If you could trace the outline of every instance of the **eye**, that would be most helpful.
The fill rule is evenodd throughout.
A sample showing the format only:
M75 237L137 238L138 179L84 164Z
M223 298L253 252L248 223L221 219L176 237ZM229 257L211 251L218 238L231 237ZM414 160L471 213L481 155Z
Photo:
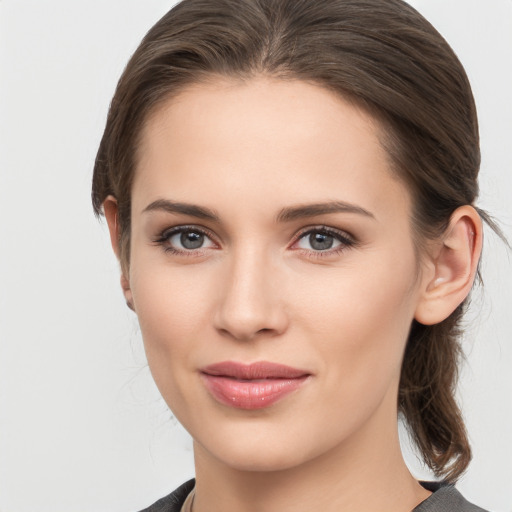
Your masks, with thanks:
M334 236L326 233L318 232L314 232L304 236L299 240L298 247L305 249L312 249L316 251L323 251L328 250L340 244L339 240L336 240Z
M168 239L170 244L177 248L180 244L183 249L192 250L197 249L202 247L207 239L207 237L202 233L195 231L190 230L186 230L175 234Z
M349 247L353 246L355 243L350 237L342 232L326 227L319 227L314 229L311 229L301 234L295 245L297 249L300 249L315 252L322 252L335 253Z
M160 237L155 242L163 246L166 251L174 253L184 253L196 251L198 250L216 247L216 245L205 231L196 227L188 226L180 226L165 230Z

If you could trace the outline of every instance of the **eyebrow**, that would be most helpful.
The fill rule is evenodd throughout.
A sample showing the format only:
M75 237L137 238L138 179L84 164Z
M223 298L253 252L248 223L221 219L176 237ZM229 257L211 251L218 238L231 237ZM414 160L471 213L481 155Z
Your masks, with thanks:
M359 206L341 201L330 201L330 202L302 205L285 208L278 214L277 219L278 222L287 222L303 218L312 217L325 214L340 213L353 213L375 219L375 216L367 210Z
M165 199L159 199L149 204L143 211L144 212L163 211L169 213L175 213L182 214L202 219L219 222L219 217L216 212L210 209L187 203L176 202Z
M281 223L293 221L299 219L334 213L352 213L375 219L375 216L367 210L359 206L353 204L340 201L329 201L329 202L309 204L283 208L276 217L276 222ZM163 211L169 213L176 213L216 222L220 222L219 216L214 210L188 203L175 202L167 199L159 199L149 204L142 212Z

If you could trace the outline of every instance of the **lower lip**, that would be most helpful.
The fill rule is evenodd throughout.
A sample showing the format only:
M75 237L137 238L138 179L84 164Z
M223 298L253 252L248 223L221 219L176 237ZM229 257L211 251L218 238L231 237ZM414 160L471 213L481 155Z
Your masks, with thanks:
M223 404L236 408L245 409L261 409L270 406L296 390L303 384L308 377L308 374L298 378L287 379L287 378L280 379L276 378L252 380L240 380L223 376L216 376L202 373L202 377L206 387L216 400Z

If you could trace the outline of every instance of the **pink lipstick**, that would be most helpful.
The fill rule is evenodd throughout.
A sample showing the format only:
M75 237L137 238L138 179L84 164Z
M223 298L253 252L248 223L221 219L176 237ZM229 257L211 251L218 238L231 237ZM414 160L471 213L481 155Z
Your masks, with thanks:
M306 371L279 364L263 361L258 362L248 365L229 361L209 365L201 370L201 375L206 387L213 397L222 404L241 409L261 409L271 405L299 388L311 374Z

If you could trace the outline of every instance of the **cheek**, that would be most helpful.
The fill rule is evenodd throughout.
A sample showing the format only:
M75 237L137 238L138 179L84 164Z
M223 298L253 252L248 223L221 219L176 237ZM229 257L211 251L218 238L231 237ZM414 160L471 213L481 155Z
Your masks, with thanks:
M211 298L214 294L211 282L200 275L198 270L191 270L192 266L185 269L181 268L177 270L144 258L136 256L132 261L131 286L135 308L142 334L147 358L154 380L165 398L179 391L175 386L176 381L182 376L195 369L197 363L193 358L199 342L205 337L211 304Z
M357 277L354 272L348 272L341 278L331 280L328 289L321 292L316 281L316 292L308 296L307 305L300 314L307 339L313 340L322 381L322 395L325 401L313 401L309 409L311 421L318 422L316 428L321 429L326 443L333 439L347 438L356 432L372 417L382 417L380 412L392 423L396 417L397 396L402 358L413 314L410 277L414 274L403 268L399 278L385 271L368 269ZM329 403L328 417L325 416L326 402Z
M323 356L324 370L333 388L342 381L349 390L366 390L369 394L380 387L388 387L391 382L397 382L400 372L402 357L415 308L415 297L414 288L415 272L414 257L404 257L398 264L393 254L382 254L372 262L368 259L368 265L362 265L357 268L347 269L329 279L312 281L307 288L312 291L300 299L305 308L297 315L302 318L309 338L315 340L316 348Z

